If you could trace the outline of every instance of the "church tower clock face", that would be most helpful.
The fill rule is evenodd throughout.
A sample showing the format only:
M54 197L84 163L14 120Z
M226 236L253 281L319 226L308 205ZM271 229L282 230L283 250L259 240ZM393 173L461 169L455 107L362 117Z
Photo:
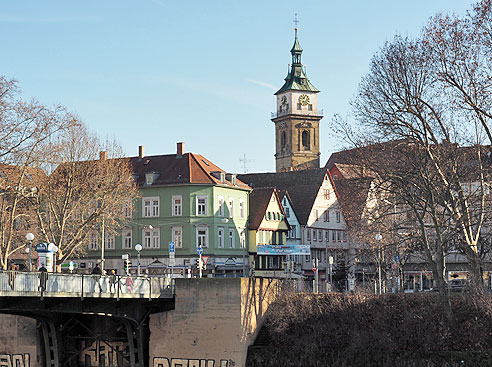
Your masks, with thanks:
M302 49L299 43L296 28L294 45L291 50L292 59L290 69L283 85L275 94L277 98L277 113L272 114L272 120L275 124L275 156L277 172L319 168L320 164L319 129L319 123L322 118L322 112L317 109L317 95L319 91L310 81L301 62Z
M303 95L299 96L299 99L298 100L301 105L305 106L309 104L310 100L308 95L304 94L302 94Z

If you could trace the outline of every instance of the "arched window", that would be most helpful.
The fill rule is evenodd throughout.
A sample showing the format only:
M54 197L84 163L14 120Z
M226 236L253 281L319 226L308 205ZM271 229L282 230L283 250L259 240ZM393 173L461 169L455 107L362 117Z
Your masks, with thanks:
M281 136L281 147L284 148L286 147L286 135L285 131L282 131Z
M302 145L305 149L309 150L310 148L310 140L309 131L305 130L302 133Z

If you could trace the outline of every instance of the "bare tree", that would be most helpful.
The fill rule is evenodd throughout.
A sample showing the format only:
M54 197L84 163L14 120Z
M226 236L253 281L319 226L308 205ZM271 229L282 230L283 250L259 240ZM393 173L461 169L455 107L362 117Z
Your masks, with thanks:
M23 250L26 244L25 235L28 230L35 231L35 217L32 204L33 199L37 193L37 186L42 184L45 174L39 169L56 148L50 141L53 136L67 128L77 123L76 118L59 105L49 108L34 100L27 102L20 97L20 92L16 81L0 76L0 169L1 173L0 212L0 267L6 269L9 259L17 252Z
M131 206L134 199L139 196L137 188L133 179L133 173L130 160L121 157L121 150L115 142L104 147L95 136L91 134L82 126L76 126L60 136L57 145L64 148L60 150L57 161L61 162L40 190L37 200L37 212L40 225L39 231L47 242L52 242L58 247L57 260L57 265L61 265L63 261L85 253L88 249L88 234L93 230L103 229L107 233L114 232L129 220L124 214L125 207Z
M444 306L449 305L444 288L444 258L450 242L457 243L467 257L474 291L479 293L483 290L480 258L478 254L478 245L483 226L490 211L490 201L487 196L488 179L490 162L486 158L487 147L482 146L482 139L486 130L475 110L463 104L456 104L456 93L443 86L441 66L433 55L434 41L425 35L415 41L396 36L392 42L388 42L372 59L370 71L362 80L358 96L353 103L353 109L360 133L350 136L358 147L368 146L372 148L363 150L362 161L375 172L381 183L379 187L391 204L385 212L392 211L391 207L400 206L411 212L414 224L404 230L417 239L433 271L434 278L438 283ZM380 202L373 212L380 216L384 202ZM472 192L465 190L467 183L474 183ZM457 235L462 241L455 241Z

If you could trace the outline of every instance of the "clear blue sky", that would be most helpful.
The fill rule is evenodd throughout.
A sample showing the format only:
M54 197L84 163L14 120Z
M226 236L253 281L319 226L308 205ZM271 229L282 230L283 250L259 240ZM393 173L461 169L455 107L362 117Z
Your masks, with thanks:
M270 112L275 110L274 92L283 85L294 37L294 13L298 14L300 44L304 50L303 59L310 80L320 90L319 105L325 116L321 123L321 164L325 163L330 153L343 147L328 128L328 122L335 113L345 115L361 78L367 71L371 57L386 40L391 40L395 34L416 36L429 17L438 12L453 12L463 16L474 0L412 0L281 1L255 0L244 1L94 0L75 1L59 0L3 0L0 6L1 74L18 80L26 98L35 97L49 106L58 103L66 106L102 137L117 138L128 156L138 155L138 145L144 145L147 155L174 153L178 141L185 141L185 150L200 153L228 172L244 172L241 160L246 155L248 172L274 171L274 126L270 119Z

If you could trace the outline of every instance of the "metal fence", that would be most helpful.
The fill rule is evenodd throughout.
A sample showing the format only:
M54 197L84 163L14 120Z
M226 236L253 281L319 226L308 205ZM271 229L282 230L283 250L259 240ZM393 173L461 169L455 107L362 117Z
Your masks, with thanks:
M161 276L135 276L66 274L34 272L0 271L0 296L70 297L117 298L172 298L174 294L174 280Z

